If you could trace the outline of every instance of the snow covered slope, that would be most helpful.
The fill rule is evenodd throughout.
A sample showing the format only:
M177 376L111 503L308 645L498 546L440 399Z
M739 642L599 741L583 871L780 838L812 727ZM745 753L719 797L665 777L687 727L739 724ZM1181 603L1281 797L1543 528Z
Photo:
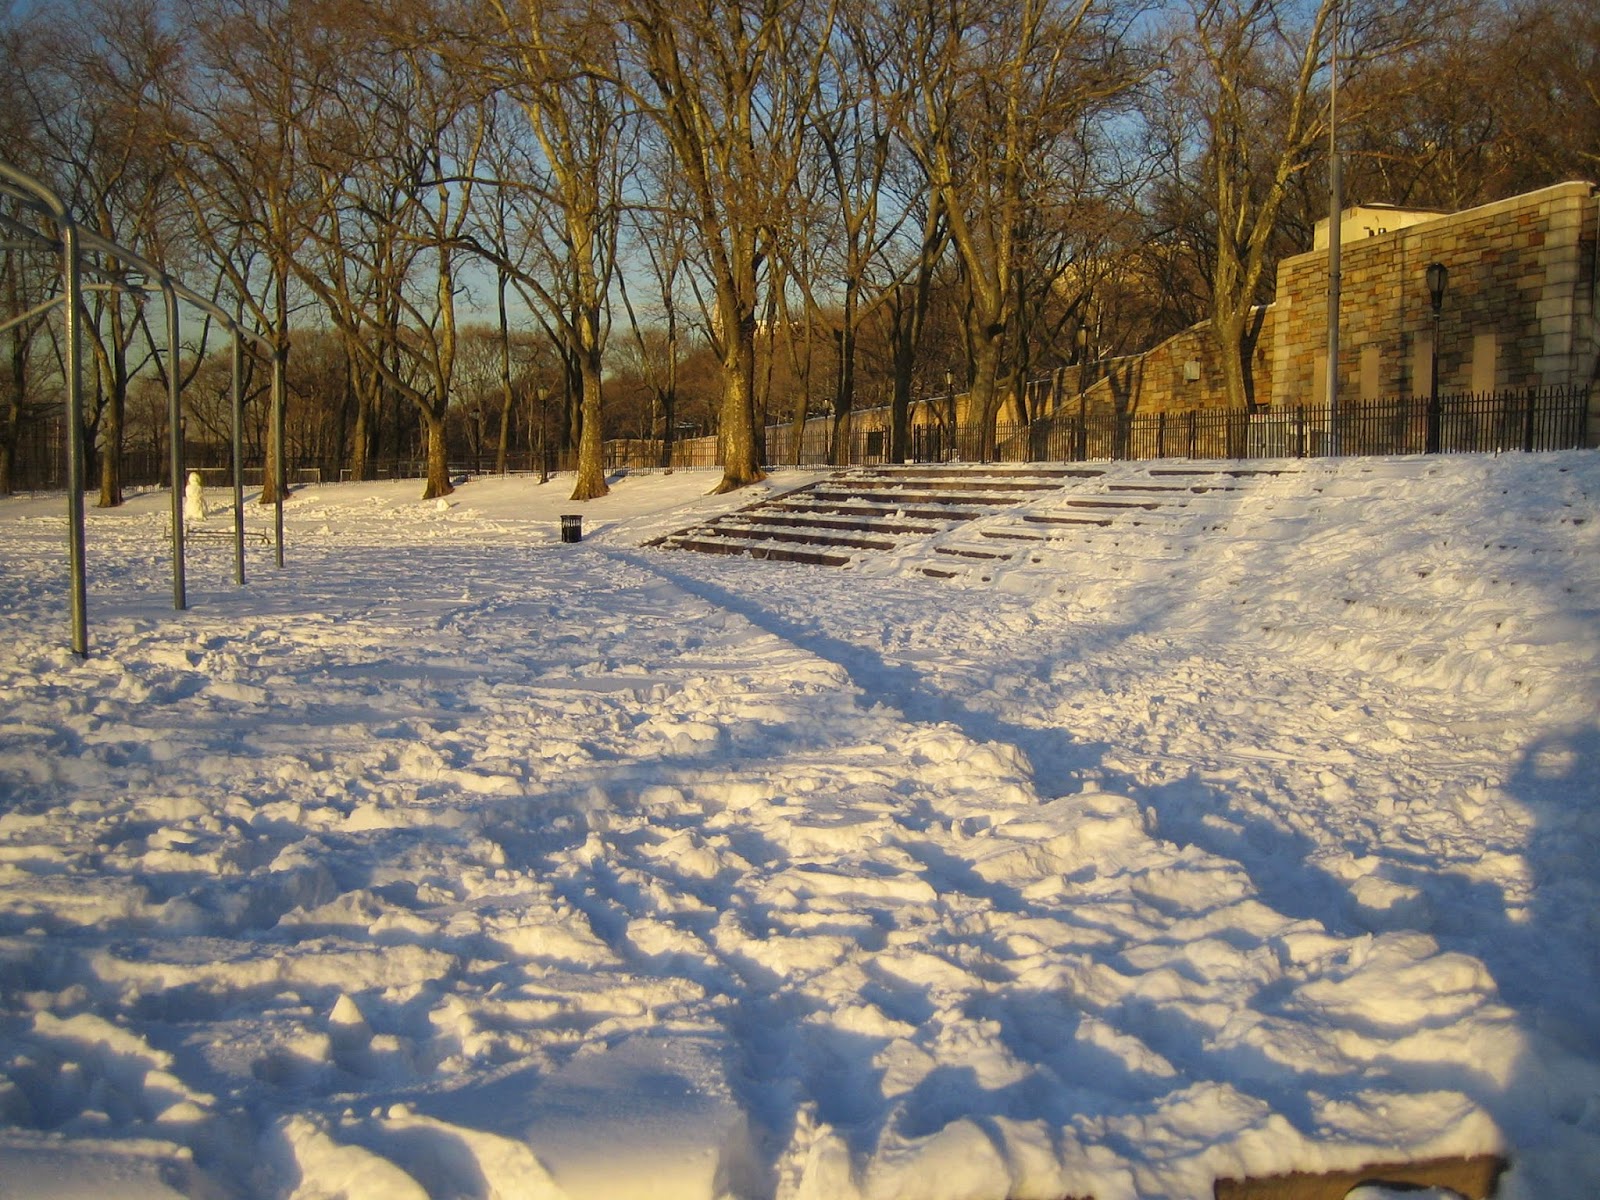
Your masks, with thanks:
M0 500L0 1196L65 1197L768 1199L1210 1196L1213 1179L1500 1150L1514 1160L1502 1196L1588 1200L1600 1180L1600 456L1571 455L1319 462L1094 526L1061 523L1070 494L1050 493L963 531L1018 551L958 572L932 542L836 569L672 553L643 543L754 499L704 496L712 475L634 476L582 507L529 479L473 480L444 502L416 502L417 483L312 487L287 504L288 568L254 547L239 589L225 548L199 545L188 561L189 612L171 612L162 494L89 518L91 657L68 653L62 498ZM1094 487L1149 480L1147 468L1112 464ZM582 511L586 540L562 545L556 516Z

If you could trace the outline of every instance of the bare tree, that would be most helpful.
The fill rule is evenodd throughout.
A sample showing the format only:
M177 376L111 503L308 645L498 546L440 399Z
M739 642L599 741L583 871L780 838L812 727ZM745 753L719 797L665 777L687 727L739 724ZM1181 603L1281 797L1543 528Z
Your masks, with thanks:
M55 186L94 233L152 259L162 259L163 221L171 195L169 171L152 114L152 99L160 82L179 58L175 41L161 31L153 2L141 0L122 6L95 2L81 6L82 22L54 38L54 53L16 76L16 101L25 109ZM103 286L91 291L86 302L97 402L90 407L86 444L99 443L100 506L121 505L124 428L130 382L142 363L136 344L143 321L142 294L116 256L103 256L97 263Z
M539 299L560 335L567 358L576 368L581 398L578 467L572 499L585 500L607 494L603 456L603 359L610 326L608 296L615 268L630 124L609 19L588 4L568 8L516 0L491 0L502 44L498 83L522 110L539 149L535 178L523 182L538 193L557 225L543 244L561 247L561 260L551 275L568 283L565 296L536 274L519 272L519 280Z
M36 228L34 214L9 196L0 201L0 241L6 244L0 255L0 313L14 322L4 333L5 368L0 377L0 495L11 495L17 485L18 451L23 435L50 407L42 396L40 365L50 313L40 310L32 319L22 319L29 310L38 310L59 292L60 267L48 247L49 232ZM29 115L38 105L30 93L41 86L40 41L27 21L0 26L0 76L15 81L19 91L26 89L29 101L0 106L0 158L36 176L45 175L46 149L38 123Z
M356 50L356 41L325 20L320 7L283 0L181 0L175 20L192 33L193 63L185 78L167 81L166 132L195 232L255 324L273 342L274 379L280 386L287 377L297 266L321 201L310 145L337 80ZM260 499L263 504L278 500L278 475L286 456L280 429L269 430L268 457ZM272 398L275 410L283 413L288 398L280 392Z
M851 439L859 336L863 324L893 299L904 272L877 270L886 251L914 212L890 191L891 172L903 151L901 138L914 101L915 77L898 65L904 54L903 30L894 9L866 0L841 4L834 34L827 47L823 85L807 126L809 137L819 148L823 215L834 228L830 254L821 260L826 276L797 264L795 274L819 315L825 306L817 299L820 290L837 288L836 323L837 376L833 405L835 418L829 459L836 464L846 463ZM891 438L891 455L904 455L902 436Z
M795 176L795 131L813 99L774 69L785 42L811 17L805 0L699 0L687 5L660 0L623 0L619 10L638 69L629 79L639 108L651 118L679 171L712 300L711 336L721 361L723 381L719 434L724 476L715 491L731 491L764 478L759 452L755 380L759 290L762 268ZM812 31L812 45L825 40L826 32Z
M1568 179L1593 178L1600 169L1600 13L1582 0L1460 0L1427 40L1381 62L1352 90L1362 118L1348 129L1349 187L1371 199L1456 210Z
M659 466L672 467L678 420L679 380L683 335L679 288L685 275L688 252L683 207L670 199L677 174L668 163L656 165L651 174L657 195L667 197L665 203L632 205L627 212L633 246L643 254L657 303L658 323L642 324L625 271L618 275L619 291L627 314L640 373L651 392L656 418L652 423L654 436L660 438Z
M923 77L921 110L910 128L910 142L937 193L967 283L971 407L979 418L980 455L993 456L996 418L1007 391L1002 382L1006 338L1014 333L1024 221L1046 181L1054 143L1070 135L1090 115L1127 92L1136 78L1137 61L1127 53L1123 30L1114 13L1090 0L1025 0L1014 8L958 1L918 12L914 56Z
M1203 115L1203 187L1216 231L1210 288L1212 332L1220 351L1229 407L1246 408L1254 399L1249 367L1256 335L1250 312L1264 297L1282 219L1297 182L1323 152L1329 133L1329 95L1326 70L1332 51L1335 13L1339 13L1341 73L1351 82L1350 97L1376 104L1377 96L1358 87L1364 73L1430 35L1436 6L1387 0L1322 0L1306 11L1280 0L1191 0L1190 15L1172 55L1179 69L1167 83L1170 103ZM1344 117L1359 122L1363 110L1352 107Z
M303 254L290 261L300 284L318 297L347 336L346 344L392 391L410 403L425 430L425 500L451 493L447 420L458 348L458 259L472 205L476 164L488 127L479 79L450 70L430 39L432 15L426 7L400 0L391 7L368 12L370 23L351 28L355 42L346 60L347 80L329 80L325 109L338 110L341 91L360 97L362 120L374 135L364 151L344 163L345 150L336 151L337 169L323 174L316 222L308 226L305 237L337 261L354 256L358 274L369 279L377 303L354 303L343 268L331 278ZM307 135L312 153L332 153L342 140L326 135L345 126L325 113L317 130ZM344 238L339 229L347 212L374 223L373 237L362 240Z

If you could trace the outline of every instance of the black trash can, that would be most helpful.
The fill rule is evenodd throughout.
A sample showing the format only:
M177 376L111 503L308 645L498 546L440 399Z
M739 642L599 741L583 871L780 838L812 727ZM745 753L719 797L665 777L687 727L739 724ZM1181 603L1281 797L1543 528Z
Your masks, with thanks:
M561 524L561 540L565 543L577 543L582 541L582 515L563 514L560 518Z

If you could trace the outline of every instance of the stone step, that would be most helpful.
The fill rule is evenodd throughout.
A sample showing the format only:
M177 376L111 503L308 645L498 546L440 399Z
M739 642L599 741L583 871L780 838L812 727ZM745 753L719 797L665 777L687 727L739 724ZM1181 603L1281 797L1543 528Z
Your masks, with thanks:
M1013 495L1000 495L984 492L976 492L955 496L936 491L901 491L897 489L888 497L875 489L871 499L884 503L899 502L914 504L936 504L957 507L964 505L978 505L1000 507L1013 506L1024 501L1028 497ZM845 487L820 485L809 494L832 501L859 497L859 493Z
M1057 486L1065 480L1098 478L1106 473L1100 468L1067 466L1059 467L935 467L924 466L868 469L847 473L833 478L855 480L893 480L897 479L983 481L1006 483L1021 481L1048 481Z
M717 524L742 526L752 524L812 529L814 528L884 534L929 535L938 532L942 526L934 524L915 524L893 520L845 519L841 516L792 515L788 512L766 512L756 509L728 515Z
M1050 525L1091 526L1105 527L1113 524L1113 518L1107 517L1073 516L1063 516L1040 514L1024 514L1022 519L1029 523Z
M1049 540L1045 535L1006 530L980 530L980 536L991 539L998 540L1033 542L1041 542Z
M1081 508L1153 511L1162 507L1162 502L1129 500L1080 498L1069 498L1066 502L1067 506Z
M966 547L935 546L934 553L946 556L984 560L1002 560L1011 558L1016 551L997 552Z
M691 536L704 537L725 537L738 540L767 542L771 541L866 550L888 550L895 548L895 541L812 531L813 526L801 530L773 528L756 525L743 525L730 529L713 523L691 532Z
M965 509L955 506L934 509L913 507L887 502L874 503L867 501L852 503L837 502L807 503L788 500L774 503L772 507L780 511L796 513L815 512L843 515L880 516L887 518L904 518L938 522L942 525L976 518L987 514L977 509Z
M941 491L993 492L998 491L1031 492L1059 490L1060 482L1042 479L978 477L963 475L959 476L910 478L897 476L854 478L832 481L853 491L862 490L873 492L937 484ZM819 484L819 489L827 485Z
M686 536L675 536L659 543L662 547L700 553L750 557L756 559L802 563L811 565L844 566L851 561L851 556L826 553L765 544L750 544L732 541L708 541Z
M1222 476L1236 478L1289 475L1301 473L1299 468L1229 468L1151 467L1148 472L1151 476L1211 477Z

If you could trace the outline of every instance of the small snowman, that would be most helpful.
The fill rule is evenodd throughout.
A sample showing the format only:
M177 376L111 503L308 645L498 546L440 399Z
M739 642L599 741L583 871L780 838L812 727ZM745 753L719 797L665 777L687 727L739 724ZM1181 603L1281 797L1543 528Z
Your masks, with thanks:
M197 470L188 475L183 504L184 519L186 523L195 523L202 522L208 517L208 509L205 501L202 476Z

